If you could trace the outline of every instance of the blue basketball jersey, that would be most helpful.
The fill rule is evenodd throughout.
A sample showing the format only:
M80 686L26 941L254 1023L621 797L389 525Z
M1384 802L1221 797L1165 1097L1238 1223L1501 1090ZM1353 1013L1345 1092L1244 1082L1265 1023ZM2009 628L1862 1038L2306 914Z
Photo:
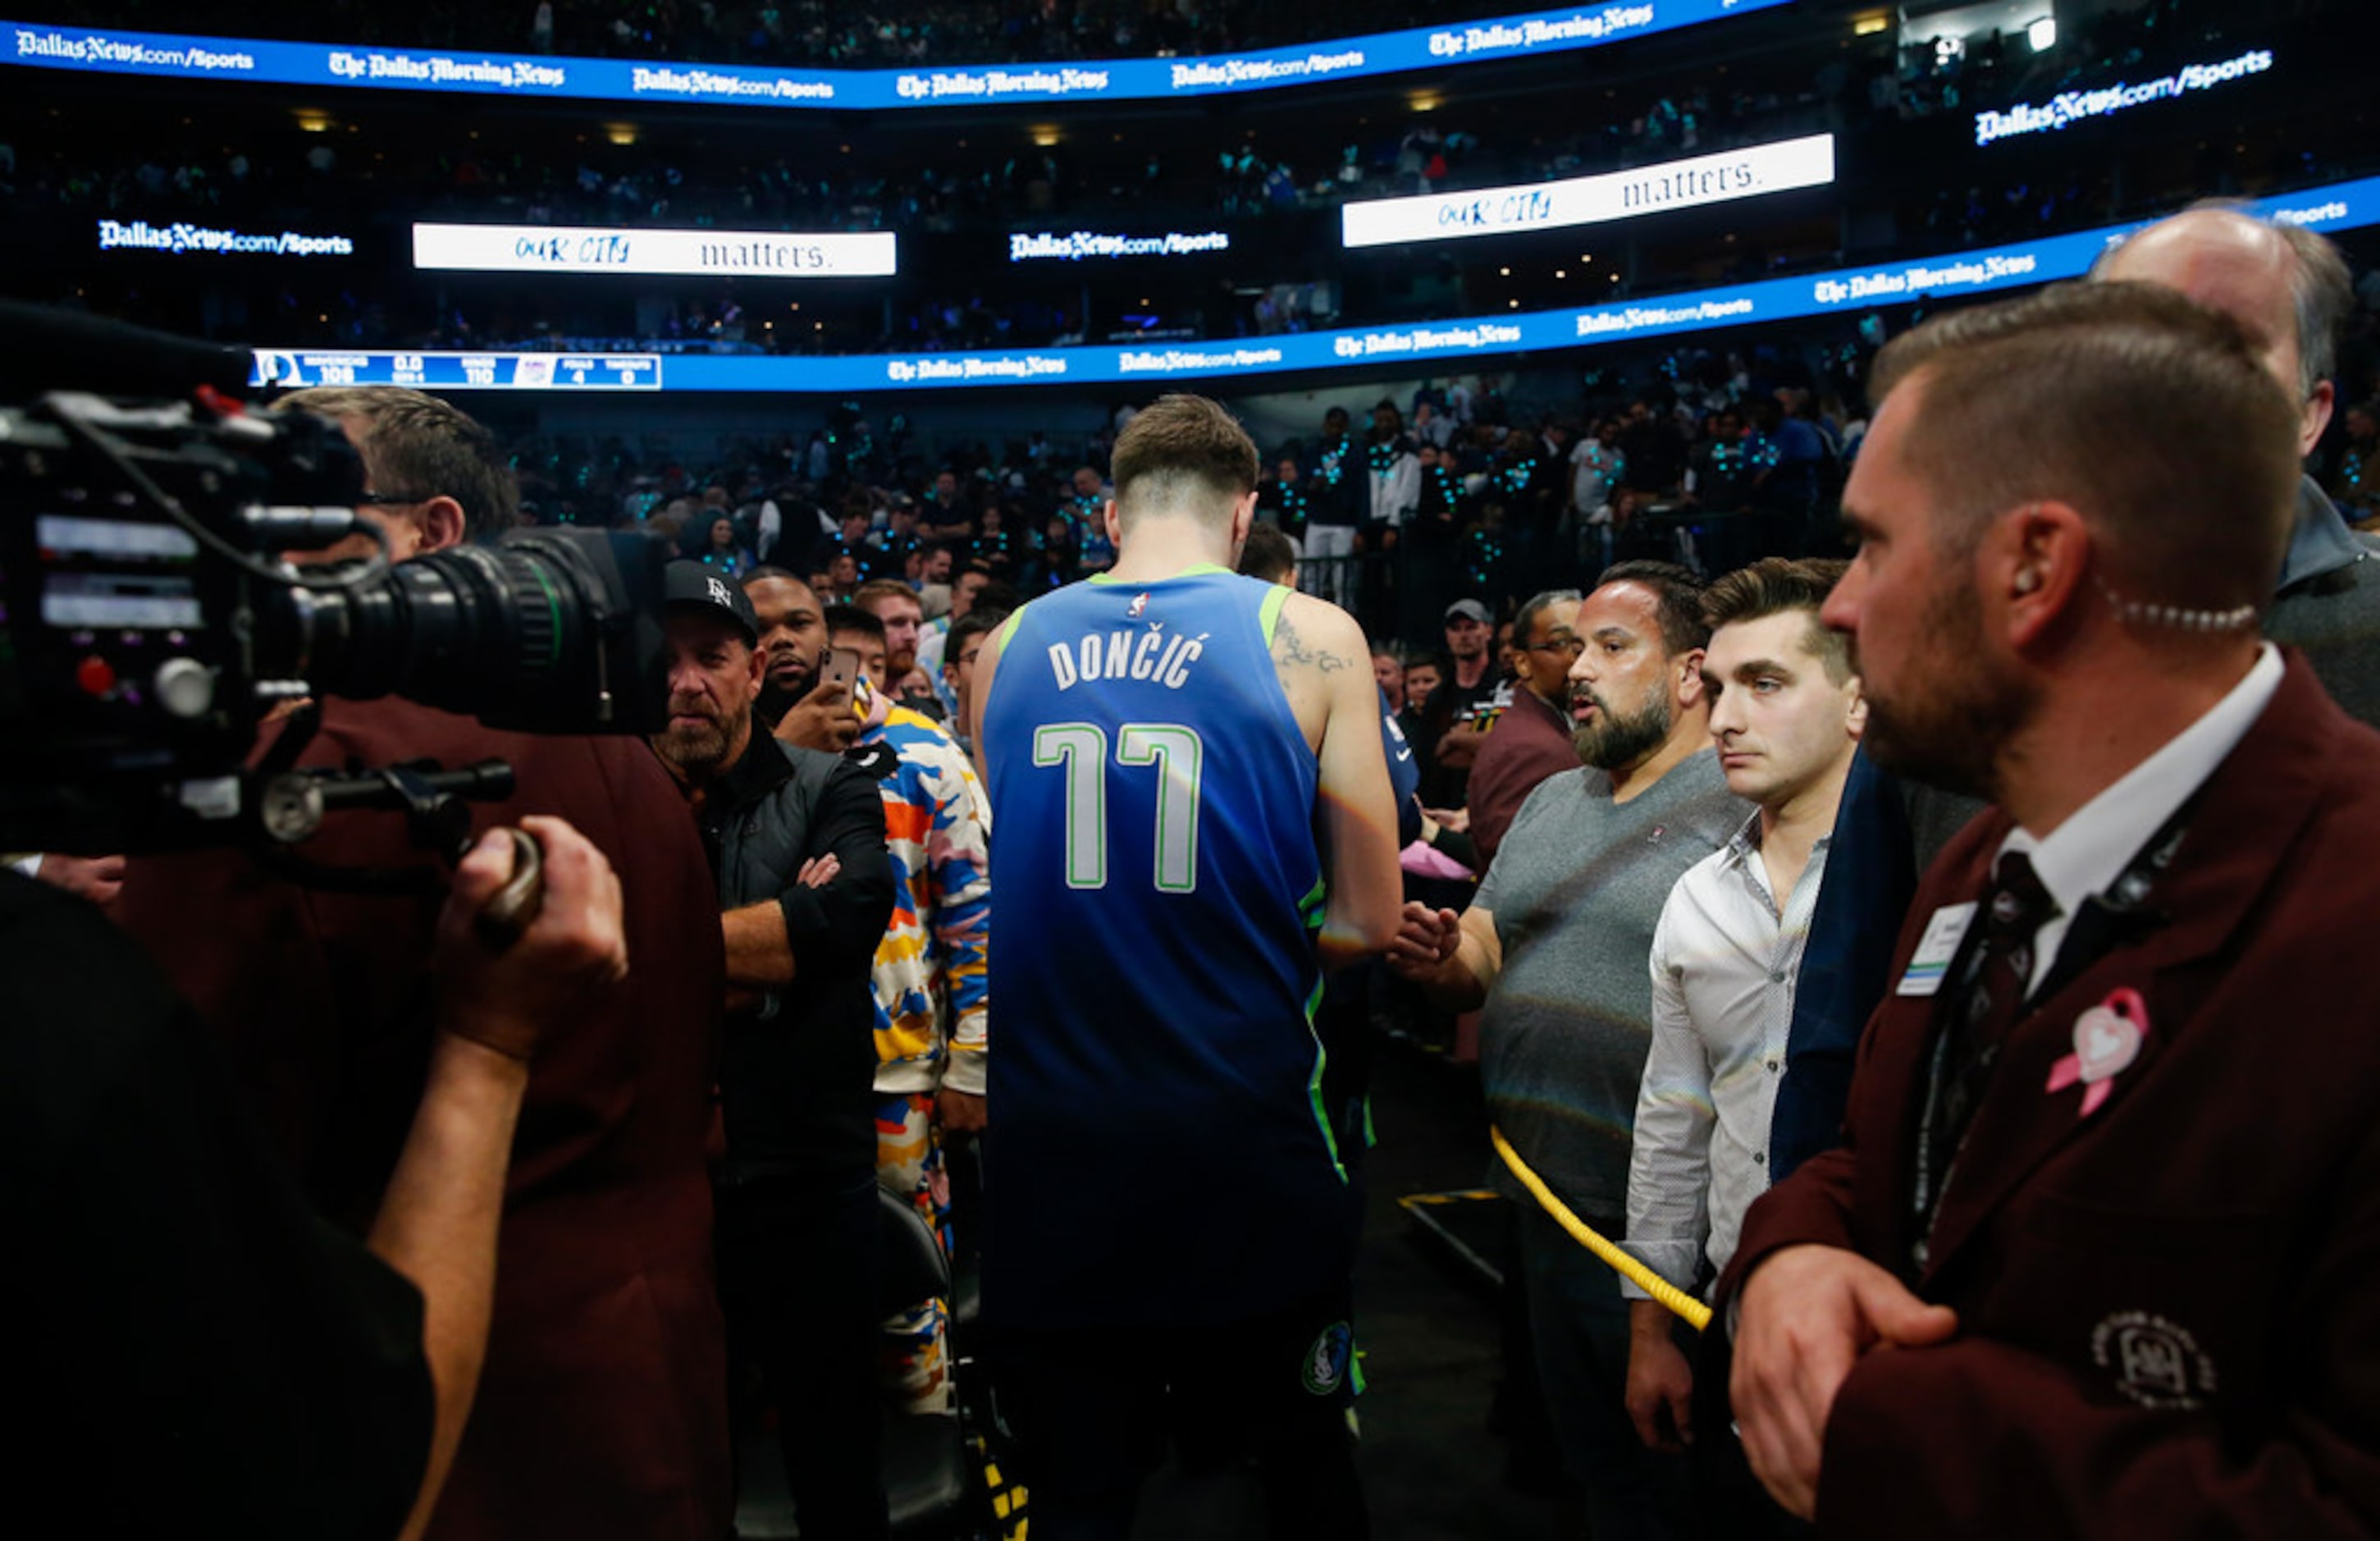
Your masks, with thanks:
M1321 1050L1310 1019L1321 988L1315 942L1324 899L1314 827L1318 770L1270 658L1270 634L1288 590L1208 566L1147 585L1093 579L1036 600L1018 613L1002 644L982 724L993 807L992 873L1000 919L992 959L984 1296L989 1316L1012 1328L1227 1320L1345 1281L1358 1214L1321 1110Z

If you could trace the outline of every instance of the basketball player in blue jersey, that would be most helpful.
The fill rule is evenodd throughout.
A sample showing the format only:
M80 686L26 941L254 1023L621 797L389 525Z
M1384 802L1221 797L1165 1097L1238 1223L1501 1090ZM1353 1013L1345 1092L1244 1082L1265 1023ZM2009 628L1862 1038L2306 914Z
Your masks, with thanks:
M1104 522L1120 552L1111 571L1029 602L978 661L976 740L995 808L994 874L1020 923L991 953L1002 1055L990 1073L983 1252L985 1320L997 1335L997 1388L1017 1433L1037 1541L1125 1536L1140 1484L1171 1440L1187 1471L1253 1462L1273 1536L1354 1537L1367 1534L1345 1411L1355 1388L1347 1288L1360 1212L1322 1103L1323 1058L1312 1020L1322 972L1386 948L1401 903L1393 809L1365 637L1335 605L1230 571L1252 521L1258 455L1235 421L1211 400L1170 394L1138 414L1116 442Z

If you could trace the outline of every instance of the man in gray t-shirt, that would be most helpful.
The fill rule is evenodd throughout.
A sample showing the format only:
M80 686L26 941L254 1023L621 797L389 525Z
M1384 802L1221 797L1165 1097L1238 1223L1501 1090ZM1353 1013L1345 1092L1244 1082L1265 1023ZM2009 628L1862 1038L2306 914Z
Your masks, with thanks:
M1572 1209L1616 1238L1625 1223L1633 1116L1650 1041L1651 1004L1647 959L1662 907L1680 876L1724 844L1745 818L1745 806L1730 793L1715 755L1706 747L1688 756L1633 798L1616 801L1610 773L1586 767L1550 779L1530 795L1473 904L1493 917L1502 961L1487 996L1480 1036L1482 1082L1491 1116L1516 1150ZM1498 1161L1494 1185L1519 1203L1535 1204Z
M1750 811L1730 794L1711 749L1699 672L1705 640L1698 583L1682 569L1659 563L1625 563L1609 569L1579 609L1570 681L1574 736L1586 767L1545 781L1524 805L1472 906L1461 916L1409 903L1390 964L1446 1009L1482 1007L1482 1074L1491 1113L1516 1150L1573 1209L1616 1240L1623 1233L1631 1126L1650 1035L1649 944L1663 904L1679 876L1726 841ZM1567 1467L1586 1487L1589 1529L1597 1541L1668 1536L1687 1528L1681 1458L1649 1452L1637 1438L1623 1405L1630 1322L1614 1274L1552 1223L1500 1171L1500 1186L1520 1199L1522 1259L1538 1373Z

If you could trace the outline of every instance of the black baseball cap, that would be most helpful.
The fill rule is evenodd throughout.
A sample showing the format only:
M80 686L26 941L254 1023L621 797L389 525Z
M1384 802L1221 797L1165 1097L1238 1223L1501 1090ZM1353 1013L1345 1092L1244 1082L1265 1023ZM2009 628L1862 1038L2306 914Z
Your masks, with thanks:
M721 569L693 559L670 562L665 571L664 599L671 609L694 608L713 614L722 614L734 622L749 644L757 646L759 636L756 610L738 581Z

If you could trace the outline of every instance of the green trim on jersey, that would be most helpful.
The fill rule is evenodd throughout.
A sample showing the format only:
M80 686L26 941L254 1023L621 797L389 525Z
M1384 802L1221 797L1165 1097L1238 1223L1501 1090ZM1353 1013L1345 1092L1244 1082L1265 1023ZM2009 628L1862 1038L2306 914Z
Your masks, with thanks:
M1285 585L1274 585L1272 592L1267 595L1260 606L1259 618L1262 634L1269 648L1272 644L1279 621L1293 590Z
M1149 580L1128 580L1120 578L1108 570L1093 574L1084 580L1094 585L1106 585L1144 586L1148 583L1170 581L1176 578L1211 575L1234 576L1230 568L1208 563L1195 564L1163 578Z
M1309 1103L1333 1166L1342 1183L1352 1182L1342 1160L1323 1093L1328 1056L1316 1025L1325 989L1325 979L1318 970L1316 981L1305 1006L1305 1021L1315 1045L1316 1056L1308 1085ZM1327 907L1327 881L1318 877L1311 890L1299 902L1299 913L1310 938L1318 938ZM1278 590L1284 595L1289 591L1284 588Z

